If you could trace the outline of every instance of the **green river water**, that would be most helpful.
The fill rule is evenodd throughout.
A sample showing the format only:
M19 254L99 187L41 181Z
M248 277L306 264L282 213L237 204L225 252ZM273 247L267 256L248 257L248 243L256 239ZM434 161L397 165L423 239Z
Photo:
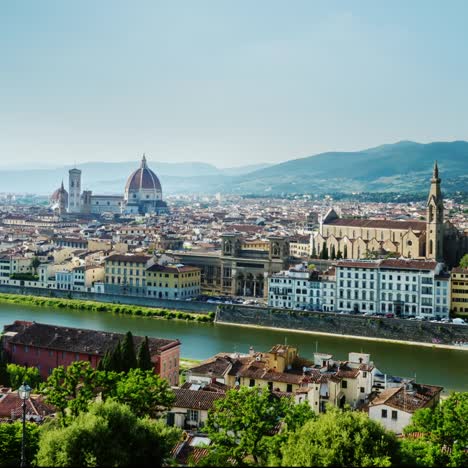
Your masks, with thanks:
M346 359L348 351L371 353L371 359L382 372L403 377L416 377L417 382L444 386L447 391L468 391L468 351L381 342L350 338L316 335L305 333L266 330L208 323L199 323L119 315L106 312L97 312L47 308L9 304L0 304L0 328L16 320L26 320L64 326L110 331L124 333L130 329L134 335L146 335L154 337L179 339L182 343L181 356L185 358L205 359L218 352L236 352L247 353L250 345L259 351L268 351L273 344L286 343L298 347L300 355L307 358L312 358L315 351L331 353L337 358Z

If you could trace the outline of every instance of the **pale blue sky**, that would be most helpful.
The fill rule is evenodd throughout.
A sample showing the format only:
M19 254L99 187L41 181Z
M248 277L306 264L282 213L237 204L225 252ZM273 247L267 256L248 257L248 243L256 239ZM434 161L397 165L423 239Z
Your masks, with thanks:
M468 139L468 1L415 1L371 1L177 0L121 1L3 0L0 5L0 164L47 163L138 160L144 151L152 161L203 161L223 166L282 161L330 150L355 150L405 139L420 141Z

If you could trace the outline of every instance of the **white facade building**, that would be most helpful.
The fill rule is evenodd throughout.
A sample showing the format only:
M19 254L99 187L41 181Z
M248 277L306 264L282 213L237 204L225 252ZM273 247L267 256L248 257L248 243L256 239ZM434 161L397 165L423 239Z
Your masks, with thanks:
M444 264L433 261L402 259L387 259L374 261L360 260L346 260L337 262L336 267L337 310L349 312L368 312L380 314L392 314L402 317L413 317L439 318L448 317L449 309L449 293L448 278L443 275Z

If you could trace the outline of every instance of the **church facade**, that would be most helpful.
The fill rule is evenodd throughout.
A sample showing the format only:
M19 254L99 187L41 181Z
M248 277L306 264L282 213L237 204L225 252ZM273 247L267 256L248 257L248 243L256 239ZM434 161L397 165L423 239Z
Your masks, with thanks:
M330 209L320 221L318 233L311 238L311 249L318 257L326 247L329 256L333 251L338 258L357 259L377 257L389 254L407 258L420 259L429 259L447 263L450 267L457 264L458 260L468 251L468 237L448 221L444 221L444 208L438 166L435 162L426 209L426 221L413 221L358 219L344 219L339 217L335 210Z

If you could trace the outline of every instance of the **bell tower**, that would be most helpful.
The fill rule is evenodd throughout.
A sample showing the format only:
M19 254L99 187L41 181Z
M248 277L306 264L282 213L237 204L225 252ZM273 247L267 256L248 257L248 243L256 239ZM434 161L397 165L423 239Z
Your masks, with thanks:
M440 186L441 180L439 177L439 172L437 162L437 160L434 165L426 211L426 258L438 261L443 262L443 249L444 227L444 209Z

